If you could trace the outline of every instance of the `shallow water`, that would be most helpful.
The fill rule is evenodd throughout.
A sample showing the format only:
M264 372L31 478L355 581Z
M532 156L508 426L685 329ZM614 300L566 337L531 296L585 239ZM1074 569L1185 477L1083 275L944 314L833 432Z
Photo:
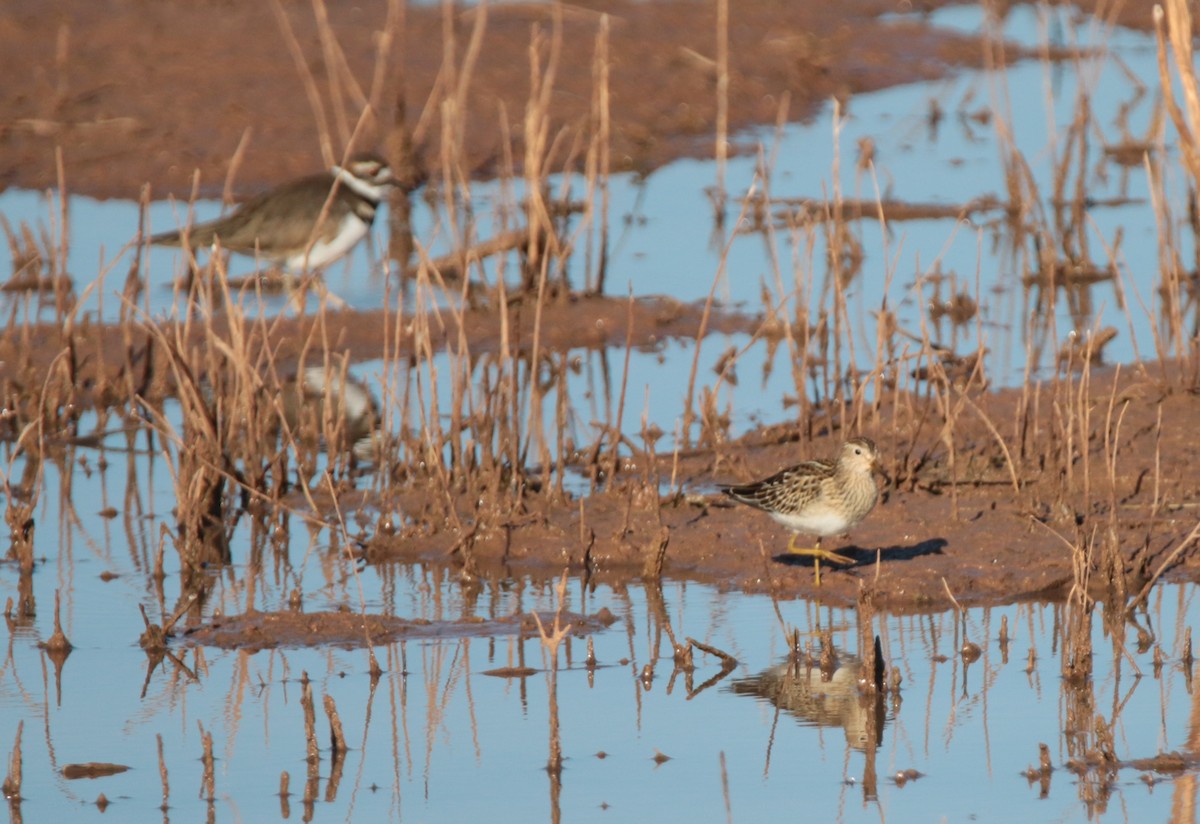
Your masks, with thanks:
M24 820L99 816L92 804L102 792L122 821L274 820L300 816L313 820L721 820L728 799L734 820L753 821L802 809L815 820L1084 820L1104 814L1132 820L1163 820L1195 798L1195 767L1165 775L1130 766L1076 773L1065 768L1102 742L1096 717L1112 729L1112 753L1119 762L1175 751L1193 759L1200 721L1183 658L1185 633L1200 620L1194 585L1159 585L1138 620L1154 641L1140 650L1132 626L1117 643L1105 634L1100 605L1091 616L1092 678L1064 679L1066 606L1039 602L968 610L961 624L954 610L915 615L878 614L872 623L887 662L903 675L901 690L878 705L858 696L854 674L835 674L829 687L810 669L780 707L748 693L747 681L785 662L791 626L816 657L827 629L844 666L859 652L859 615L854 611L724 591L710 584L683 581L588 588L578 577L568 580L565 608L589 614L608 608L618 622L592 636L598 667L586 667L587 641L572 636L559 651L556 694L563 769L559 781L545 770L551 751L550 658L538 638L438 636L377 647L384 676L373 688L364 650L334 647L239 651L192 647L179 637L156 668L135 643L143 628L138 604L156 621L178 608L179 560L168 540L162 587L152 577L161 531L173 528L171 479L168 464L141 436L131 445L119 434L106 437L103 450L66 447L45 464L44 492L35 512L34 618L12 623L0 677L0 751L11 751L22 719ZM286 609L296 588L308 613L343 609L433 621L504 617L559 607L552 583L514 574L465 586L454 569L420 565L360 565L341 554L326 528L311 528L292 515L274 541L255 542L246 517L234 533L234 565L217 573L202 617ZM318 703L333 696L351 747L334 776L324 714L317 708L321 761L316 783L307 786L300 677L306 672ZM720 659L696 650L694 674L673 671L671 634L721 649L739 663L723 674ZM62 626L75 648L59 672L38 644L50 636L55 592L62 593ZM130 771L105 778L68 780L59 773L68 764L96 761L128 765ZM201 730L213 733L216 761L213 806L202 797ZM1023 776L1045 742L1055 767L1046 789ZM0 594L17 597L19 571L11 562L0 566ZM538 670L524 679L487 675L487 671L517 665ZM157 736L169 782L169 808L163 817ZM292 777L288 811L276 793L284 771ZM983 654L971 663L958 654L968 640ZM999 643L1001 619L1007 619L1010 642ZM1153 645L1160 647L1166 665L1156 671ZM346 509L352 534L361 513ZM908 769L922 774L914 780L896 781ZM932 603L950 605L935 586ZM199 617L188 612L181 633Z
M815 646L819 628L829 629L842 656L859 651L856 612L727 592L695 581L587 590L577 578L569 582L567 608L580 612L609 608L620 621L594 636L597 669L585 667L586 641L573 637L560 652L556 694L563 769L560 779L545 770L552 744L549 661L538 639L487 637L410 641L377 649L384 676L373 689L365 651L333 648L238 652L182 647L152 671L138 646L142 605L154 621L176 609L179 563L168 543L162 590L151 574L163 530L173 528L174 487L166 460L151 440L114 434L98 450L61 446L47 462L35 522L34 618L13 624L0 673L0 752L10 751L23 719L23 816L29 821L96 818L95 798L103 792L121 821L268 820L702 821L786 816L817 820L1165 820L1195 805L1196 770L1157 776L1133 767L1077 775L1063 767L1097 742L1096 716L1113 729L1113 752L1120 761L1178 750L1193 759L1200 729L1190 679L1181 666L1184 631L1198 622L1195 587L1165 584L1153 591L1148 617L1167 662L1156 672L1152 647L1116 646L1093 616L1094 676L1081 684L1062 678L1064 606L1033 603L969 610L964 629L953 612L876 616L885 656L905 677L898 700L885 700L881 735L872 755L865 711L854 690L813 698L811 685L784 709L745 694L746 681L783 662L789 625ZM874 182L854 176L853 147L865 135L877 141L879 188L907 201L953 203L1004 190L993 130L964 117L990 100L992 78L972 72L952 81L855 98L836 140L829 117L788 129L777 149L769 132L758 135L774 155L770 188L777 197L830 192L835 146L841 151L841 187L847 195L874 197ZM681 161L643 180L615 177L610 291L702 300L717 277L722 300L756 310L763 282L777 294L824 279L822 235L736 236L721 267L722 236L711 242L713 164ZM234 533L233 566L220 572L203 616L282 609L297 588L308 612L346 608L436 621L557 607L550 584L516 575L466 588L450 570L419 565L359 567L332 550L330 532L293 519L278 545L254 545L246 522ZM1026 300L1011 263L992 249L992 229L931 220L893 224L889 234L867 220L860 231L868 264L850 291L856 335L867 344L888 271L890 304L911 327L933 288L915 277L938 266L979 299L997 383L1021 377L1027 361ZM1151 351L1157 264L1155 225L1142 170L1101 168L1095 158L1087 189L1097 199L1128 193L1135 203L1091 211L1093 236L1110 240L1122 228L1122 275L1150 309L1131 301L1128 321L1111 283L1093 287L1082 320L1059 300L1047 333L1054 339L1097 323L1120 328L1109 357L1122 362ZM114 318L137 216L134 205L71 198L71 272L107 271L86 311ZM1004 81L1020 112L1013 125L1045 195L1051 163L1049 121L1061 137L1076 82L1069 68L1026 63L1010 69ZM670 340L631 357L623 428L637 442L643 416L672 436L696 344ZM722 387L734 434L787 415L783 399L797 392L784 354L757 342L739 360L739 383ZM573 428L584 441L592 422L613 420L624 353L580 351L568 379ZM318 780L306 791L300 674L310 677L316 698L334 697L351 747L334 782L324 720L318 709L322 750ZM327 275L330 289L354 306L378 306L383 282L362 251ZM1106 93L1093 99L1098 123L1111 125L1134 89L1110 60L1083 64L1084 75ZM739 665L721 678L720 660L697 652L695 674L674 673L666 628L736 656ZM172 313L176 256L158 248L150 253L149 315ZM1118 30L1103 37L1139 77L1156 87L1148 38ZM51 635L55 592L61 593L63 629L75 647L59 674L37 644ZM0 210L14 223L48 213L42 195L10 191L0 195ZM62 766L88 761L115 761L133 769L107 778L66 780ZM215 801L201 799L201 729L212 732L216 756ZM707 379L724 350L749 344L741 334L703 340L699 373ZM1042 35L1034 11L1011 13L1009 35L1035 44ZM1046 788L1020 774L1038 759L1038 743L1047 742L1055 769ZM752 186L755 159L732 160L726 176L732 194ZM965 8L936 14L939 25L974 27L980 22ZM149 213L155 231L174 225L176 205L159 203ZM383 364L365 362L353 371L373 386L385 385ZM0 594L17 597L19 571L0 564ZM519 680L483 674L518 663L540 671ZM935 96L949 115L933 134L925 117ZM164 814L156 735L161 738L170 791ZM982 646L982 657L968 665L958 653L965 637ZM436 254L440 225L427 211L422 226ZM1135 106L1130 129L1144 132L1149 100ZM503 206L495 187L480 186L477 204ZM973 349L976 331L936 329ZM1168 190L1181 216L1182 180L1169 179ZM996 639L1004 616L1013 638L1005 650ZM1051 115L1041 106L1047 88L1061 104ZM291 774L291 797L277 796L283 771ZM19 458L3 462L14 482L24 465ZM922 773L914 782L893 780L906 769ZM783 261L779 282L768 249Z
M870 703L851 688L796 702L782 710L734 685L781 663L787 651L783 621L819 650L818 628L828 628L844 660L858 649L855 612L730 593L692 582L587 591L578 579L568 582L567 608L580 611L612 610L619 622L593 636L598 667L585 666L586 641L573 637L560 652L556 695L564 768L558 782L545 769L550 752L548 657L539 641L503 637L407 641L376 650L386 673L373 689L364 651L332 648L244 652L180 647L152 673L134 641L141 629L137 601L159 614L145 566L120 533L85 513L79 525L59 531L62 559L49 558L33 578L40 609L34 626L13 632L0 676L0 746L11 748L18 720L23 719L25 820L82 819L99 814L89 805L102 792L121 821L159 820L158 735L171 790L165 820L281 820L288 817L277 794L281 772L291 773L291 815L314 820L721 820L727 801L736 820L753 821L802 809L815 820L1083 820L1103 812L1132 820L1162 820L1196 794L1195 770L1164 776L1132 768L1114 770L1103 792L1096 772L1080 777L1062 767L1082 756L1094 716L1112 725L1117 759L1142 758L1173 750L1191 753L1198 723L1189 681L1179 664L1183 629L1198 622L1194 587L1164 586L1154 592L1149 618L1168 663L1156 674L1149 650L1124 659L1094 620L1094 679L1079 685L1062 679L1061 605L1023 604L967 612L965 638L981 644L983 656L968 666L957 653L965 637L954 613L876 617L885 657L904 674L901 692L883 701L883 726L873 755L866 743ZM551 585L517 577L466 588L443 569L369 566L358 573L294 527L289 558L269 560L256 577L241 563L225 572L206 614L246 609L247 581L257 577L254 605L280 609L293 585L303 587L306 611L359 607L359 585L368 611L436 621L556 608ZM325 719L317 710L322 753L313 811L303 813L306 766L299 678L310 677L317 702L334 697L351 746L333 782ZM721 679L720 660L697 652L694 674L674 673L667 629L680 639L692 637L738 658L736 669ZM65 631L76 646L59 675L36 643L49 631L53 590L62 590ZM68 781L57 772L70 762L111 761L132 767L120 776ZM217 760L212 810L201 797L201 729L212 732ZM1038 743L1048 743L1055 767L1046 795L1020 773L1037 761ZM485 675L487 670L521 665L541 671L520 680ZM996 638L1004 616L1013 640L1004 648ZM5 591L15 589L15 570L0 569ZM894 777L909 769L922 776L901 785ZM53 520L41 519L41 533L53 535ZM101 571L120 576L101 584Z

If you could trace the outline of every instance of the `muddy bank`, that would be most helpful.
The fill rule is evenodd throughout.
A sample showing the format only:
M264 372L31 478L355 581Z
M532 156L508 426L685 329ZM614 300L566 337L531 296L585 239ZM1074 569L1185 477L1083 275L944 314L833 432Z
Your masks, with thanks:
M408 3L403 24L389 27L386 1L329 5L326 41L309 3L283 3L278 16L272 4L177 0L150 2L71 0L10 0L0 16L0 112L0 187L57 187L56 150L61 149L68 191L100 197L137 198L147 182L154 197L189 194L196 171L203 194L218 195L235 164L234 192L246 194L326 166L320 134L329 133L328 150L341 152L376 78L379 116L365 122L359 145L384 145L402 88L423 169L441 169L441 107L447 83L463 84L461 158L471 176L492 176L523 161L524 113L530 97L529 47L535 25L550 39L555 3L499 3L485 11L459 5L448 21L437 4ZM612 171L647 172L678 156L712 156L717 117L716 4L677 0L591 0L562 6L561 39L548 114L556 148L546 167L552 171L581 162L577 142L590 130L596 79L595 56L602 18L607 18ZM830 100L944 75L961 67L980 66L984 51L978 38L931 29L919 17L880 19L898 10L891 0L838 3L747 0L731 5L729 32L728 122L731 134L755 125L807 118ZM479 37L473 72L467 75L468 49L475 31ZM391 36L390 48L379 67L375 58ZM924 11L944 5L936 0L920 4Z
M515 356L530 358L535 338L541 353L605 347L652 349L669 338L694 339L702 327L714 334L753 333L762 325L761 319L735 311L713 311L705 321L703 307L661 296L631 300L592 295L562 295L537 308L533 299L513 299L505 312L482 308L428 313L419 319L382 311L365 312L330 310L317 316L250 319L238 317L256 358L269 349L276 373L294 373L303 357L309 365L321 361L313 352L327 349L356 363L388 357L403 359L419 357L421 345L438 352L458 343L460 331L473 357L499 353L504 346ZM10 326L0 331L0 388L10 417L25 418L38 412L30 406L56 364L71 371L74 401L89 406L119 402L133 387L141 397L154 401L176 395L173 375L167 349L187 349L201 345L211 335L226 341L231 335L229 317L216 313L211 323L137 322L122 326L84 322L66 329L52 323Z
M512 472L507 446L477 467L443 467L422 459L423 432L409 432L394 459L351 481L313 490L313 500L295 491L265 514L334 523L341 513L355 513L354 549L368 564L418 561L453 565L466 580L526 573L554 578L562 572L612 583L663 576L694 579L737 590L852 604L866 588L879 606L901 610L944 609L953 602L975 604L1064 597L1077 583L1100 596L1118 583L1132 599L1156 573L1200 580L1200 551L1184 542L1200 518L1200 446L1192 431L1200 412L1196 365L1147 363L1067 375L1004 391L923 378L921 393L882 391L880 404L813 404L793 418L730 440L718 419L696 428L693 442L676 452L654 451L660 432L629 435L615 451L601 422L592 428L595 443L561 443L561 465L539 466L536 450L520 472ZM124 406L131 387L141 398L172 398L174 369L164 361L164 339L145 329L20 327L0 335L6 437L14 440L41 416L50 455L68 444L85 445L95 437L73 425L82 407ZM881 503L851 535L824 544L856 561L846 568L824 570L822 587L816 588L811 560L786 555L789 533L761 512L729 504L716 485L758 479L808 457L832 456L849 434L866 434L878 443L882 454ZM695 337L702 310L672 301L566 298L549 302L538 315L541 351L561 360L571 347L652 347L666 336ZM384 314L330 313L317 318L283 319L254 327L254 343L239 356L254 364L268 348L275 359L273 373L284 374L319 330L332 351L359 360L384 357L381 341L409 341ZM501 312L482 310L464 318L462 341L473 358L489 358L500 342ZM533 312L515 303L506 314L514 360L532 339ZM707 328L767 335L763 319L715 314ZM226 353L224 320L171 344L187 350L211 335ZM459 424L485 437L490 413L479 407ZM456 324L438 330L434 351L461 339ZM388 357L420 360L421 353L401 348Z
M1065 597L1077 581L1095 597L1106 597L1115 586L1131 599L1161 570L1178 579L1200 579L1200 546L1185 542L1200 519L1200 446L1189 432L1200 411L1194 379L1176 368L1132 367L1094 374L1082 391L1077 381L976 394L943 436L935 399L909 398L869 416L859 431L876 439L889 480L880 479L881 504L847 539L828 539L823 545L855 559L854 565L833 570L823 564L822 587L815 587L812 561L787 555L788 532L761 512L728 504L715 485L758 478L810 456L834 456L843 433L820 425L810 441L799 427L783 424L734 441L681 454L633 455L621 466L620 476L583 500L554 501L550 495L530 499L527 516L469 534L420 528L401 535L369 537L363 552L368 561L453 559L472 574L555 573L564 568L605 581L661 575L695 579L731 589L850 605L866 588L879 606L895 610L942 610L953 605L1008 603L1020 599ZM409 494L376 503L393 518L421 511L428 504ZM1066 434L1034 407L1067 409L1077 401L1083 404ZM683 493L661 496L655 490L669 487L674 475Z
M370 645L384 645L403 640L430 640L475 637L537 637L539 624L549 631L555 626L555 614L520 613L494 620L470 619L444 621L412 620L383 615L366 615L355 612L296 612L253 613L215 617L204 624L181 633L180 637L188 644L254 651L283 647L290 648L328 644L354 648ZM579 637L606 629L618 620L606 608L592 616L566 612L559 616L560 626L569 626L572 635Z

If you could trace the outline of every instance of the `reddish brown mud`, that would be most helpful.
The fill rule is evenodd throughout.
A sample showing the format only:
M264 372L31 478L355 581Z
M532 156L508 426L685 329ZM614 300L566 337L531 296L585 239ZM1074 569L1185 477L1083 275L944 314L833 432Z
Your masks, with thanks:
M219 194L244 139L234 190L245 194L324 167L319 126L324 120L339 152L360 110L358 94L370 95L377 51L385 40L388 2L327 3L329 26L346 63L330 66L311 3L269 3L231 3L220 0L8 0L0 21L0 187L57 187L56 150L61 149L68 190L91 196L137 198L147 182L156 197L188 194L197 170L203 193ZM551 129L561 147L548 166L552 171L579 157L570 147L589 126L597 37L602 16L608 16L613 170L649 171L680 156L712 156L716 121L716 4L687 0L587 0L562 6L561 49L550 105ZM807 118L831 99L942 76L956 68L982 65L985 55L979 39L932 29L919 19L880 20L898 9L893 0L856 0L842 3L742 0L730 4L728 118L731 135L750 126ZM517 141L510 154L521 163L523 116L530 94L530 37L536 25L549 37L554 28L553 3L490 3L464 104L466 164L474 175L496 175L506 166L505 131ZM379 118L367 121L359 146L381 144L394 119L400 68L422 167L440 169L439 83L458 82L480 11L459 4L448 22L437 4L408 3L402 31L393 26L391 57L380 70ZM297 49L317 92L311 97L294 55Z
M361 551L368 561L417 560L455 564L468 576L525 572L554 577L565 567L582 577L616 583L661 575L695 578L733 589L851 604L867 590L878 605L913 610L1064 595L1077 583L1097 593L1117 582L1101 570L1106 551L1118 559L1120 584L1132 595L1170 560L1170 575L1200 578L1200 559L1194 548L1172 555L1198 522L1200 450L1193 431L1200 414L1194 373L1149 364L1093 377L1085 388L1066 381L989 393L977 391L949 425L933 396L910 397L865 415L858 430L880 443L889 477L880 506L847 538L825 544L856 559L851 567L824 571L824 586L815 588L812 565L784 556L788 534L760 512L725 505L714 485L762 476L803 457L832 454L847 434L834 410L817 410L821 423L786 423L732 443L709 443L680 454L636 454L583 501L546 492L529 496L526 515L467 534L450 526L366 535ZM331 100L331 88L369 90L387 3L328 4L329 24L346 66L328 66L312 4L161 0L8 0L0 16L0 187L57 187L59 151L67 191L103 197L137 197L148 182L154 196L187 194L198 171L201 191L215 194L235 167L235 192L244 195L323 166L320 119L340 151L354 102ZM578 142L589 128L600 17L608 15L613 170L649 171L676 157L713 155L716 117L716 4L687 1L588 0L561 6L561 52L548 112L557 142L547 169L579 164ZM982 64L989 53L979 38L937 32L921 22L880 19L897 8L893 0L856 0L844 3L743 0L729 5L729 130L809 116L828 101ZM532 29L554 31L553 3L492 4L464 101L463 156L472 176L490 176L520 165ZM442 150L438 107L448 72L460 72L480 10L460 7L448 21L438 7L410 5L383 77L378 118L366 123L359 145L385 144L400 93L398 54L403 54L404 88L420 166L437 169ZM120 384L112 369L129 357L158 382L140 387L149 398L171 393L170 374L147 334L86 326L6 329L0 338L6 399L33 392L67 351L80 402L106 404ZM542 347L617 346L648 346L665 336L696 336L701 312L668 300L571 299L552 300L539 317ZM380 313L330 313L320 334L357 360L378 358L394 319ZM310 339L312 321L303 318L261 329L285 369ZM465 317L471 352L487 352L501 336L498 313L480 310ZM392 498L361 501L383 512L425 510L419 485ZM709 331L756 331L756 320L729 314L710 321ZM1124 3L1122 22L1148 26L1151 3ZM515 304L509 316L519 340L532 325L533 307ZM1090 413L1056 420L1045 410L1081 397ZM226 620L223 631L252 646L269 621L241 630ZM355 644L362 626L325 627L324 639ZM304 624L298 624L274 643L307 643ZM305 90L305 72L313 77L323 115ZM1032 413L1031 392L1040 397L1041 416Z

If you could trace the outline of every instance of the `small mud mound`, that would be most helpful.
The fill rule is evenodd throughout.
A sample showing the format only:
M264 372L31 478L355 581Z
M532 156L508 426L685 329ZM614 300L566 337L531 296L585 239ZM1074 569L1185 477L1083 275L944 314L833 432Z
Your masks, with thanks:
M347 612L298 613L294 612L256 612L219 618L184 633L183 640L186 645L255 651L280 647L303 647L329 644L349 648L386 644L405 639L435 639L504 636L534 637L539 633L534 613L519 613L500 619L465 619L454 621L409 620L393 616L369 615ZM581 637L607 628L618 620L610 611L603 609L591 616L565 612L560 615L561 624L570 626L571 633ZM554 613L539 613L543 626L553 626Z

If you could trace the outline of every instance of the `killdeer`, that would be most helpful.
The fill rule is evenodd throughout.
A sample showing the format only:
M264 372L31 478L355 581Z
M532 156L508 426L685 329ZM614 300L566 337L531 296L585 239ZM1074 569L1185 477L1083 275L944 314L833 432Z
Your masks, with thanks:
M351 157L344 167L334 166L330 172L309 176L287 183L247 201L229 215L182 230L156 234L149 239L151 244L181 246L185 241L194 248L210 245L217 241L223 249L264 258L293 272L320 269L344 255L367 234L388 187L395 182L387 162L374 153L359 153ZM332 189L333 197L322 221L321 214Z
M302 373L286 379L279 394L283 419L294 437L300 440L310 440L315 437L336 436L338 442L324 444L329 451L350 451L356 459L374 461L382 438L380 428L381 416L380 407L365 382L348 375L344 381L334 368L332 372L323 366L311 366Z

